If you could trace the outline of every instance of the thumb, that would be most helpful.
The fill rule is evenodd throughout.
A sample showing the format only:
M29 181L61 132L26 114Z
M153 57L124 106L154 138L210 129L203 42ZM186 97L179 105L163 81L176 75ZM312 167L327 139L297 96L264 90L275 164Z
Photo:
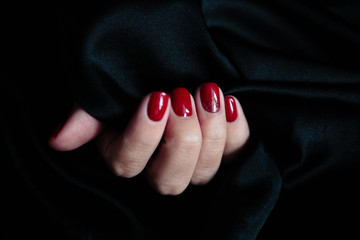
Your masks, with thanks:
M90 115L78 105L75 105L74 109L67 120L56 129L53 134L49 140L49 145L54 149L60 151L68 151L73 150L83 145L93 139L100 134L104 127L104 124Z

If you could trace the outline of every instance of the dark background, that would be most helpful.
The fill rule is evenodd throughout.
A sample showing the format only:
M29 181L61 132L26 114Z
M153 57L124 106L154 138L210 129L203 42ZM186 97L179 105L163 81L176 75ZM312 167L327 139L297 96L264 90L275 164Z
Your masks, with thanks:
M214 1L208 1L204 11L212 38L228 61L218 60L225 66L216 74L225 76L219 83L225 92L234 94L240 99L249 122L252 136L248 146L234 165L222 167L216 179L205 187L190 186L184 194L176 197L160 196L151 189L141 175L133 179L118 179L109 172L92 142L73 152L59 153L47 148L47 140L53 130L67 115L75 100L82 101L90 113L97 114L98 106L93 105L78 88L90 89L97 79L87 82L77 78L88 69L82 65L81 39L96 20L118 4L73 4L62 2L40 4L20 3L6 4L3 8L2 34L4 67L1 80L1 134L2 184L4 239L191 239L197 237L204 239L320 239L330 238L351 239L358 237L360 134L360 77L358 61L360 50L358 3L354 1L275 1L271 4L254 1L251 9L257 9L261 15L259 22L243 13L242 20L259 31L246 32L246 25L240 32L245 34L239 36L228 31L230 22L221 11L212 10L222 8ZM146 86L155 87L162 86L158 78L152 77L153 84L140 80L132 99L139 100ZM187 86L191 91L199 82L210 80L205 68L193 74L203 78ZM268 24L280 12L285 25ZM179 77L175 81L165 83L165 91L181 83L183 78ZM110 123L118 117L111 112L103 118ZM144 7L162 8L161 0ZM211 61L206 54L200 53L200 61ZM120 111L118 99L113 99L115 109ZM250 2L237 1L244 5L239 9L246 9ZM175 67L174 72L169 71L169 76L182 72ZM230 7L232 2L228 1L223 7ZM218 22L227 27L216 28ZM117 47L106 42L116 52ZM189 9L197 14L196 7ZM180 58L178 66L184 66ZM143 24L133 19L134 23Z

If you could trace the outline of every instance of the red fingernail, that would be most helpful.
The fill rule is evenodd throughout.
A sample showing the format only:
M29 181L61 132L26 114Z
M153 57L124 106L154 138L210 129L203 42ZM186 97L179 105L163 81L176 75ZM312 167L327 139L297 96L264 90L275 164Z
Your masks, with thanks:
M235 97L228 96L226 97L225 98L225 102L226 118L227 122L232 122L236 120L238 115L237 110L236 102L234 98Z
M56 139L60 132L63 128L64 124L65 126L65 121L62 122L58 125L54 131L51 136L51 138Z
M173 90L171 94L171 97L172 107L176 115L180 116L181 117L190 117L192 114L192 106L190 94L187 89L183 88L178 88L174 90Z
M164 92L153 92L150 97L148 104L147 112L150 119L154 121L160 121L163 117L165 113L168 104L169 96Z
M200 96L203 108L207 111L211 113L215 113L219 111L220 109L220 97L219 88L217 84L213 83L206 83L202 85L200 91Z

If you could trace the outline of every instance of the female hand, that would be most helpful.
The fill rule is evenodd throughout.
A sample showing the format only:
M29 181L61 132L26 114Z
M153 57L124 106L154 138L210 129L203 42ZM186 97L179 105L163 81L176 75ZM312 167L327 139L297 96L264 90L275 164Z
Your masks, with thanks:
M189 183L196 184L204 184L210 181L216 173L222 160L238 152L245 144L249 137L249 128L241 107L239 101L233 96L224 97L220 88L214 83L204 83L196 90L195 100L185 88L174 89L170 95L163 92L153 92L144 98L125 130L120 133L105 127L103 123L92 117L81 108L76 107L61 129L56 131L49 141L51 147L60 151L69 151L77 148L97 137L100 151L114 173L119 176L128 178L133 177L146 169L150 182L158 192L162 194L175 195L179 194L185 190ZM154 153L158 147L158 153Z

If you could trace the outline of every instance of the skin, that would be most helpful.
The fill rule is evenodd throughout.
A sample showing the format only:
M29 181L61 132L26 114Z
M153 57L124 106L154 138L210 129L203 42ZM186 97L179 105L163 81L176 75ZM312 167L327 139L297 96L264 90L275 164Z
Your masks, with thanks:
M124 132L119 133L105 126L105 124L94 118L77 105L58 133L49 139L49 145L54 149L60 151L71 151L92 140L96 139L101 153L111 170L118 176L128 178L134 177L142 171L146 171L150 184L161 194L168 195L177 195L183 192L189 184L203 185L209 182L215 175L222 161L228 161L242 149L248 140L250 134L248 125L239 101L234 97L236 103L238 116L235 121L227 122L226 118L223 93L220 88L220 110L214 114L205 110L201 104L200 91L200 85L194 96L191 96L192 116L184 117L176 115L172 107L170 97L163 118L159 121L152 121L147 114L147 107L151 93L145 96ZM157 148L158 152L153 154Z

